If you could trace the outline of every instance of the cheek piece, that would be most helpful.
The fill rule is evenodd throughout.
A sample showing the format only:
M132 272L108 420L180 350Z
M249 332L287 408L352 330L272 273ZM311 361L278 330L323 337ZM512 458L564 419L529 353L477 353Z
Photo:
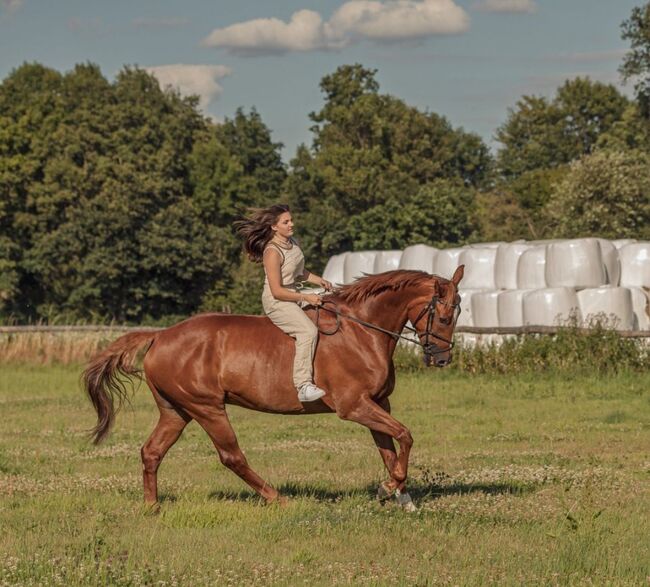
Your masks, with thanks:
M451 324L454 328L461 311L460 304L451 304L439 300L437 296L433 296L431 300L421 311L413 322L415 327L428 311L427 318L426 329L423 333L418 332L416 328L411 329L420 339L424 338L422 345L425 356L432 357L441 353L450 351L454 345L453 341L442 336L433 331L433 327L436 307L438 304L449 307L454 308L454 316ZM441 342L447 345L442 348L438 346L437 342Z

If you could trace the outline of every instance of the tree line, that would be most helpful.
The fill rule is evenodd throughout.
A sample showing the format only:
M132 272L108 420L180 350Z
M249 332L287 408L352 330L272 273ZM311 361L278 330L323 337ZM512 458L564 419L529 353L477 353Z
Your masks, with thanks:
M288 165L282 161L281 147L257 111L239 111L219 124L199 113L197 98L162 89L148 72L127 66L110 82L95 64L80 64L65 74L36 63L20 65L0 83L0 321L19 321L169 322L203 309L259 313L262 270L245 259L231 223L249 207L286 201L299 220L301 243L310 267L321 272L329 256L348 250L403 248L418 241L448 247L481 241L590 236L650 239L650 3L634 9L621 31L631 47L619 69L623 79L634 80L634 99L629 99L611 85L579 77L562 83L553 97L523 96L508 112L506 120L494 133L500 146L494 154L477 134L455 127L442 115L418 109L380 90L375 71L358 64L342 66L321 80L322 108L310 114L312 144L300 145Z

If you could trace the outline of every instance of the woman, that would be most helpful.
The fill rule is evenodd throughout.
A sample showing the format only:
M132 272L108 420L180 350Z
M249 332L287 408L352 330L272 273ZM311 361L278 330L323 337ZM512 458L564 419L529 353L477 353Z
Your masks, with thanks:
M307 305L319 306L322 302L321 297L313 293L301 293L298 282L306 281L331 291L332 286L330 282L304 269L304 255L293 237L294 225L288 205L280 204L261 209L254 209L249 217L235 222L235 227L244 240L244 248L250 260L264 263L265 275L262 302L264 311L274 324L296 340L296 349L293 368L293 382L298 392L298 399L302 402L316 401L327 393L313 383L313 359L319 330L301 308Z

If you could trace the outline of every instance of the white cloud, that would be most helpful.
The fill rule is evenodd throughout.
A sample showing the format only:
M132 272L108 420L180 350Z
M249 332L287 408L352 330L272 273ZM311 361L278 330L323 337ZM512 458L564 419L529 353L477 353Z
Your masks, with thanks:
M14 12L21 8L23 4L23 0L2 0L2 8L10 13Z
M221 95L223 88L216 81L231 74L232 70L226 66L216 65L196 65L176 64L151 67L145 69L157 78L162 88L170 86L179 90L182 95L199 95L199 104L202 109L206 108L210 103Z
M483 11L490 12L517 13L533 13L538 9L535 0L480 0L473 4L473 8Z
M315 11L301 10L294 13L288 23L276 18L255 19L212 31L202 42L207 46L225 48L232 52L246 55L337 49L366 38L378 42L405 40L437 35L462 33L468 29L469 19L465 11L452 0L350 0L339 7L327 22Z

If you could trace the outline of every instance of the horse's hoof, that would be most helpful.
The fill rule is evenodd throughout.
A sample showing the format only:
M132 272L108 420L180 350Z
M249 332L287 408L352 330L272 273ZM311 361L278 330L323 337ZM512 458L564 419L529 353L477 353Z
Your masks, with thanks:
M379 485L377 493L377 499L382 502L387 500L391 498L395 494L395 490L389 486L388 482L384 481Z
M418 509L413 502L408 492L401 492L397 489L395 493L398 505L408 513L413 513L418 511Z
M280 495L277 496L277 497L267 501L267 505L273 505L277 507L286 507L289 503L289 501L287 497Z
M161 509L160 504L159 502L155 502L149 503L145 502L144 505L144 511L145 515L157 515L159 514Z

